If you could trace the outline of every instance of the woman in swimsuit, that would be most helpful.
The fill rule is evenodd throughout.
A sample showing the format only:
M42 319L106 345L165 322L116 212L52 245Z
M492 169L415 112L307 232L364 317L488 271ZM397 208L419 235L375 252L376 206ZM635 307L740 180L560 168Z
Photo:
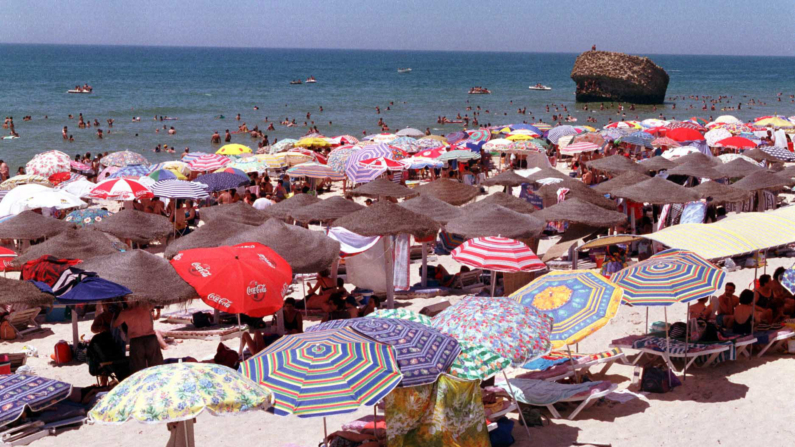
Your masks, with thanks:
M757 312L754 311L753 303L754 299L754 293L747 289L740 294L738 306L734 309L734 321L733 330L735 334L742 335L747 335L752 333L752 326L754 323L758 324L762 322L761 315Z
M325 270L319 273L318 279L315 285L311 287L304 301L307 309L321 309L327 312L331 311L328 302L330 296L337 291L337 284L331 279L329 270Z
M757 312L761 313L762 317L766 322L771 323L773 322L774 312L775 310L773 290L772 289L771 276L767 274L759 276L758 285L754 292L754 298L756 310Z

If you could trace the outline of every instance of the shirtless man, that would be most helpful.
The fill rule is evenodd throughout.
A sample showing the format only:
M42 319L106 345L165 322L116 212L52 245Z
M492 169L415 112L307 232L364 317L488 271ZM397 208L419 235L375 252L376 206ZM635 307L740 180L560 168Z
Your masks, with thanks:
M232 195L231 195L229 190L226 190L221 193L218 198L218 203L222 205L225 204L231 204L232 202Z
M219 131L215 131L212 136L211 139L211 144L220 144L221 142L221 138L219 133L217 132Z
M160 345L154 330L151 310L151 306L143 304L133 304L127 303L125 309L121 311L113 323L114 328L127 324L127 337L129 341L130 372L134 373L146 368L163 364L163 358Z
M171 135L175 135L176 133L176 131L174 127L172 125L168 131L168 134Z
M231 142L231 134L229 130L227 129L225 132L225 133L224 141L227 143Z
M165 205L158 197L153 197L150 204L147 208L147 212L157 215L164 215Z

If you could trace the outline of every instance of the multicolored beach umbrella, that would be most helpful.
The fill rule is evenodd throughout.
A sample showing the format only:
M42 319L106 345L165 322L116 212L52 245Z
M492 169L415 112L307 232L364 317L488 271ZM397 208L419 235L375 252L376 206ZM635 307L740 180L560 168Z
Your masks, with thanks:
M64 221L72 223L80 227L87 227L100 222L111 214L109 211L99 208L86 208L88 209L75 210L66 215Z
M126 150L112 153L102 158L100 162L103 166L124 168L129 165L141 165L148 166L151 164L143 155Z
M463 343L461 345L461 352L453 363L450 369L450 374L456 377L468 380L485 380L497 374L512 365L511 360L498 354L485 347Z
M376 318L356 318L354 319L332 320L312 327L306 331L311 332L349 327L359 333L379 342L392 346L395 350L397 361L404 380L399 384L404 387L415 386L434 383L441 374L447 372L453 362L462 350L455 339L421 323L400 319Z
M202 155L192 160L188 164L188 168L192 171L198 171L202 172L207 171L214 171L223 167L230 163L231 159L225 156L214 154L208 154L206 155Z
M178 178L177 174L173 171L164 169L158 169L158 170L151 172L147 175L149 177L156 182L166 180L177 180Z
M139 177L146 176L150 171L147 167L140 165L128 165L111 174L108 178L127 178L138 179Z
M40 411L57 403L67 398L73 389L71 384L41 377L16 374L9 374L0 376L0 387L3 391L2 402L0 409L0 426L6 425L20 418L29 409L33 411Z
M54 150L38 154L25 165L25 173L35 175L47 178L57 174L65 173L69 173L71 169L71 160L68 155L60 151Z
M98 184L92 189L88 195L90 198L125 201L128 201L145 198L152 198L154 196L151 190L138 181L130 179L117 178L106 180Z
M274 413L281 415L294 414L300 417L318 417L352 412L362 405L372 406L391 392L403 378L398 366L393 348L383 343L376 342L349 328L311 332L284 336L254 357L240 364L240 373L273 391L275 396Z
M369 159L381 157L395 159L393 149L389 146L385 144L378 144L376 145L369 145L364 147L360 150L353 153L349 156L345 163L345 173L349 179L357 183L367 183L379 177L384 172L377 170L371 169L360 164L360 162Z
M372 313L367 316L371 318L386 318L406 320L430 326L432 322L431 318L427 316L414 311L409 310L402 308L398 308L394 309L377 309Z
M470 130L465 132L468 134L468 139L478 142L487 142L491 137L491 132L487 129L480 129L476 130ZM542 135L542 132L538 131L536 135Z
M722 287L726 274L718 267L695 253L677 249L670 249L655 255L648 259L613 274L611 278L614 283L624 289L624 302L630 305L651 306L666 306L679 302L686 302L696 299L707 297Z
M510 298L500 297L483 297L469 296L449 307L435 317L432 324L434 328L457 339L460 343L483 348L494 354L507 358L515 365L521 365L551 351L550 335L552 324L552 318L520 304Z
M315 162L307 162L294 166L286 171L287 175L293 177L302 177L320 179L329 179L332 181L341 181L345 179L345 175L336 171L327 165L322 164Z
M248 185L250 182L250 178L223 172L219 173L212 173L199 176L195 179L195 182L203 184L207 186L207 190L211 192L228 190L236 188L243 185Z
M558 140L565 136L576 135L578 134L577 130L573 127L569 125L563 125L550 129L547 135L547 139L554 144L558 144Z
M151 190L155 196L172 199L202 199L210 197L203 184L199 183L173 179L174 180L164 180L158 181L151 186Z
M522 304L550 316L554 321L551 337L553 349L576 343L606 325L617 313L624 291L614 283L591 271L578 271L553 271L535 280L511 295L513 299Z
M391 146L397 147L409 153L417 152L420 148L419 144L417 139L410 137L405 136L401 136L389 142L390 147Z
M335 171L341 173L345 173L345 165L348 159L355 152L360 150L359 147L352 145L344 145L332 150L329 154L327 160L327 166L331 167Z
M500 237L484 237L469 240L456 248L452 252L453 259L462 264L485 270L504 272L529 272L546 269L546 266L527 245L517 240Z

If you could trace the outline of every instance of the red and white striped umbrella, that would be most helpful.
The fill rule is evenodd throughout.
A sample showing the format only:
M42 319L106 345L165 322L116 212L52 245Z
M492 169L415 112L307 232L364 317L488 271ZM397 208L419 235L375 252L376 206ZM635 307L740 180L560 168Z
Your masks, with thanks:
M376 158L372 158L360 161L360 165L364 166L371 169L382 170L402 171L406 169L406 167L403 163L390 159L383 157L378 157Z
M569 155L574 154L585 152L597 151L600 147L599 145L585 141L580 141L582 142L573 143L566 146L560 149L561 154L565 154Z
M529 272L546 269L545 265L527 245L517 240L500 237L484 237L469 240L456 248L452 252L453 259L462 264L481 269L502 272Z
M102 182L89 192L89 197L99 199L103 199L127 201L144 198L152 198L154 196L151 190L136 180L121 178L114 178Z
M214 154L205 154L193 160L188 164L188 168L192 171L214 171L225 166L231 162L230 158L222 155Z
M427 149L421 151L414 155L420 157L433 159L437 158L446 152L446 149L442 146L433 148Z

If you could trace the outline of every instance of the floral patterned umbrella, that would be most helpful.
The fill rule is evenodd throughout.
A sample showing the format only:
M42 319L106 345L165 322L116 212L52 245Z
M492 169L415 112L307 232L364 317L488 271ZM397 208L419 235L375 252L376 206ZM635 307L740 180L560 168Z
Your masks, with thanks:
M85 209L70 212L64 219L67 222L73 223L80 227L87 227L100 222L111 214L109 211L98 208L89 208Z
M143 165L148 166L151 164L143 155L126 150L112 153L102 158L100 162L103 166L107 166L124 167L130 165Z
M371 318L387 318L408 320L426 325L431 326L432 322L431 318L427 316L414 311L401 308L397 308L395 309L378 309L367 316Z
M492 353L505 357L515 365L520 365L548 353L551 349L551 338L552 318L520 304L509 298L501 297L481 297L469 296L443 311L433 319L433 327L455 338L461 343L485 348Z
M18 186L29 184L37 184L49 187L53 186L47 178L37 175L26 174L22 175L19 175L12 177L5 181L0 184L0 190L10 190Z
M511 360L481 346L463 343L461 346L461 352L453 363L450 369L450 374L463 379L472 380L485 380L497 374L512 365Z
M69 156L61 151L54 150L38 154L26 164L25 171L28 174L38 175L47 178L60 173L69 173L71 169L71 160Z
M389 143L390 147L391 146L397 147L409 153L417 152L420 148L417 139L410 137L403 136L397 138Z
M120 169L107 177L110 178L129 178L136 179L140 177L145 176L150 172L148 168L144 166L140 165L129 165Z
M327 161L327 165L337 172L341 173L345 173L345 164L352 154L361 148L351 145L345 145L337 148L330 152Z

